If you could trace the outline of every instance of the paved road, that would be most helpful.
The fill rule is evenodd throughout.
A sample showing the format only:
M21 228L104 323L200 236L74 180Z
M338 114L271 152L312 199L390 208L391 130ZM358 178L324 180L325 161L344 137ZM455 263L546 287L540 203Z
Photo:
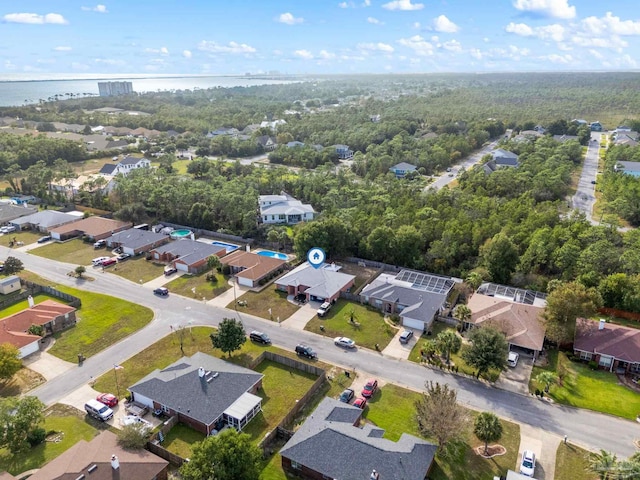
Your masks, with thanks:
M402 360L395 359L367 349L344 351L334 346L331 339L243 314L239 315L246 329L258 328L269 334L274 344L292 351L296 344L302 341L312 346L318 353L321 359L347 369L364 370L368 374L416 390L421 390L425 382L431 380L449 384L458 391L458 398L461 403L473 409L491 411L502 417L543 429L560 436L568 435L570 441L592 449L605 448L625 457L634 453L633 440L640 437L640 428L637 423L592 412L561 406L555 406L534 398L498 389L478 381L433 370ZM10 253L23 261L25 268L62 284L76 286L87 290L109 294L153 308L156 314L155 319L143 329L85 361L81 367L65 372L31 392L47 404L55 403L67 394L112 368L113 364L122 362L169 333L172 325L186 325L190 320L195 325L217 325L222 318L237 315L234 311L215 307L176 295L165 298L155 297L149 289L108 273L88 272L96 280L80 282L66 275L75 265L63 264L25 253L14 251ZM0 256L6 257L10 250L0 246Z
M589 222L595 225L600 223L595 221L592 216L592 211L596 200L595 195L596 184L592 183L596 181L598 170L600 143L601 134L598 132L592 132L591 137L592 141L589 142L581 174L576 192L572 198L572 207L584 213Z

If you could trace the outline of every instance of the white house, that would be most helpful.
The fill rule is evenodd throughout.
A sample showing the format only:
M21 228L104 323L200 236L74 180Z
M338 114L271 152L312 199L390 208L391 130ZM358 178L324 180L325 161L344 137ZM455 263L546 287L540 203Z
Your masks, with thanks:
M284 192L279 195L263 195L259 196L259 203L261 222L269 224L295 224L300 222L313 220L314 216L316 212L311 205L305 204Z

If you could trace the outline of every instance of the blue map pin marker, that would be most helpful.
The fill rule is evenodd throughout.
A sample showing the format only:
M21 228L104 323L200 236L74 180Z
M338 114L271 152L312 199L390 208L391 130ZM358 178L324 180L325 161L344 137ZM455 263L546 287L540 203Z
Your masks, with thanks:
M307 256L307 260L309 264L313 267L317 269L323 265L326 259L326 254L321 248L315 247L308 251Z

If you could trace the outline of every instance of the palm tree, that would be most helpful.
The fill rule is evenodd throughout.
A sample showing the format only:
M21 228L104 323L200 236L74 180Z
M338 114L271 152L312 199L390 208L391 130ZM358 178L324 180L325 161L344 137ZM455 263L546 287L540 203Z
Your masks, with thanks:
M357 318L358 318L354 310L354 308L350 308L344 315L345 319L347 319L350 324L356 324Z
M536 382L540 383L545 385L544 389L545 393L548 393L551 385L557 381L557 376L553 372L549 371L543 371L535 377Z
M447 365L449 365L450 361L450 357L451 353L455 353L459 351L462 345L462 340L453 330L449 329L438 334L436 338L436 344L438 348L445 356Z
M453 315L458 321L458 331L462 331L465 322L467 322L472 317L472 312L468 306L463 304L459 304L455 309Z
M476 418L474 425L474 433L478 439L485 443L484 454L488 455L488 443L497 441L501 438L503 431L502 424L496 415L490 412L481 412Z
M600 480L613 480L617 475L618 462L616 455L601 449L599 454L591 454L588 459L588 467L590 471L597 474Z
M477 272L470 272L465 279L465 283L471 288L472 292L475 292L479 287L482 284L483 280L482 276Z

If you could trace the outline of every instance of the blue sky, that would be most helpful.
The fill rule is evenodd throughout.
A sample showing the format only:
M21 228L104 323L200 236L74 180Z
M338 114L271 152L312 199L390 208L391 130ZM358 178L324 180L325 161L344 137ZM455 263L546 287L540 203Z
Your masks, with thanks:
M72 0L23 0L0 3L0 73L31 74L43 73L168 74L238 74L277 71L284 73L396 73L589 70L632 70L640 67L640 17L637 0L596 1L587 0L284 0L105 0L103 4Z

